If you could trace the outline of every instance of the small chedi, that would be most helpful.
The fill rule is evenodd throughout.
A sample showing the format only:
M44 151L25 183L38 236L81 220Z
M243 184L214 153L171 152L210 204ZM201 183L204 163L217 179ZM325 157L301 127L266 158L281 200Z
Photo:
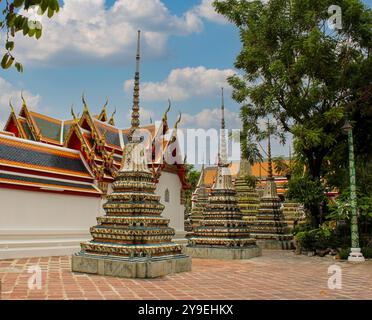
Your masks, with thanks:
M272 171L271 150L270 137L269 135L268 146L268 160L269 166L268 171L268 177L267 177L263 195L260 200L260 205L255 222L250 226L251 236L256 239L258 245L263 248L270 249L291 249L293 245L292 244L293 236L289 232L289 228L284 220L284 216L281 207L281 200L277 194L277 190L274 178L273 177Z
M208 202L208 193L204 180L204 163L201 170L201 174L198 181L195 192L195 198L190 217L190 221L192 229L194 229L200 225L200 223L203 218L203 214L205 210L206 206Z
M292 229L297 225L301 224L305 222L305 212L302 205L301 204L294 201L288 200L287 200L283 203L282 212L283 210L284 219L290 229Z
M220 148L218 166L216 179L211 189L206 207L203 213L203 218L200 223L188 237L188 244L185 249L185 252L193 257L204 258L231 259L247 259L261 255L261 249L256 245L255 240L250 238L248 226L246 222L242 219L242 215L237 204L236 197L236 193L232 181L231 173L228 166L226 152L226 145L224 133L224 106L222 102L222 111Z
M81 251L72 257L72 271L122 277L131 278L152 278L166 275L170 273L187 271L191 271L191 258L181 253L182 246L171 241L175 233L174 229L168 227L169 220L161 216L164 206L159 202L160 197L154 194L156 185L153 181L153 176L147 165L144 145L134 133L139 126L139 32L138 34L137 69L135 79L131 134L124 150L122 166L117 175L113 184L113 193L107 196L107 201L104 205L105 216L97 218L98 224L90 229L93 240L81 243Z
M236 195L239 208L243 215L243 220L247 221L250 224L254 222L256 218L258 211L260 200L259 196L256 190L251 186L247 183L246 178L250 173L250 166L247 160L242 158L240 162L240 170L235 182Z

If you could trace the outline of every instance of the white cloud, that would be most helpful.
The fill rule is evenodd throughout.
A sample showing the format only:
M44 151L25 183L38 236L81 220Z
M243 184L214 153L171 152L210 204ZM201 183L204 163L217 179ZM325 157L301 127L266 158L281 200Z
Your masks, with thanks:
M142 125L145 125L149 123L151 118L154 122L156 120L155 116L155 112L151 110L143 108L144 107L140 106L140 121ZM131 109L126 115L126 118L130 123L131 119Z
M169 98L173 101L180 101L188 99L192 97L207 97L217 92L220 87L227 87L228 88L227 77L236 73L231 69L226 69L222 70L218 69L208 69L202 66L194 68L190 67L179 69L173 69L165 80L158 82L147 82L141 83L141 99L144 101L163 101ZM124 91L131 94L133 85L133 80L127 80L124 84Z
M78 63L92 60L113 61L126 60L133 57L136 39L136 31L141 28L143 37L142 44L147 47L144 51L155 57L164 54L168 37L172 35L186 35L196 32L200 32L204 27L201 19L193 9L180 16L171 14L165 5L159 0L118 0L110 7L106 9L104 0L65 0L59 12L52 19L42 16L43 34L39 40L31 39L27 37L17 36L16 54L22 62L31 61L46 64L63 62Z
M228 20L223 16L219 14L215 11L215 9L212 4L214 0L202 0L201 4L197 6L194 8L194 12L199 16L209 21L214 22L220 24L227 24Z
M21 91L27 103L33 110L37 110L38 104L41 98L39 95L35 95L30 92L26 90L22 92L21 89L17 88L13 85L4 79L0 77L0 130L2 130L8 118L10 112L9 105L9 101L11 98L12 104L17 112L20 108L22 104L21 97Z
M180 126L184 128L195 128L208 129L212 128L219 129L221 121L221 111L220 107L210 109L206 108L196 114L192 115L188 113L182 114L182 120ZM231 110L225 107L225 118L226 128L233 129L241 129L241 123L238 112L231 111Z

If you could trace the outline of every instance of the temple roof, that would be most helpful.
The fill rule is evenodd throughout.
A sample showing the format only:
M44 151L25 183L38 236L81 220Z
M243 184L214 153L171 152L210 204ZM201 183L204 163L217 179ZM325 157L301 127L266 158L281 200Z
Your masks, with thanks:
M84 163L79 152L77 151L45 144L30 141L2 135L0 135L0 165L14 167L18 167L26 169L52 173L57 174L87 178L91 178L92 176L88 168Z
M61 144L61 137L62 121L42 114L31 111L29 111L30 116L32 117L37 128L38 128L41 135L41 139L57 144Z
M15 173L11 173L0 171L0 184L8 184L14 186L14 185L26 187L48 191L64 191L84 193L93 194L100 194L99 190L91 183L79 183L75 182L44 177L40 177Z
M268 163L264 161L265 162L259 163L255 163L252 167L252 175L259 179L259 186L264 187L266 183L265 179L267 175ZM210 189L215 181L217 172L217 166L211 166L204 168L204 181L206 188ZM274 166L273 170L273 174L278 188L278 194L283 194L285 191L285 185L287 182L287 178L282 176L277 173ZM229 167L233 180L237 178L239 171L240 166L238 161L236 162L230 162Z
M11 112L3 131L14 133L15 137L21 138L30 141L35 141L50 145L68 148L68 150L79 150L96 179L108 182L112 180L121 165L123 151L131 133L131 128L122 129L114 125L114 113L109 120L106 111L107 100L99 116L91 116L88 106L83 95L84 111L79 118L71 108L72 119L61 120L38 113L29 109L24 98L19 115L15 114L13 106L10 104ZM159 124L155 123L140 126L139 129L149 131L150 139L146 140L146 149L153 152L152 161L148 164L152 169L156 179L160 177L161 171L165 167L161 160L169 150L173 155L175 148L171 143L176 141L176 133L168 134L167 113L170 108L170 104ZM183 167L182 160L178 157L174 165L180 178L183 188L190 188L185 177L186 171ZM158 137L162 137L161 148L155 148L155 141L158 141ZM18 162L23 163L23 159Z
M102 193L94 184L95 179L81 155L80 152L39 142L30 141L0 133L0 187L22 189L37 191L43 191L95 196L99 197Z

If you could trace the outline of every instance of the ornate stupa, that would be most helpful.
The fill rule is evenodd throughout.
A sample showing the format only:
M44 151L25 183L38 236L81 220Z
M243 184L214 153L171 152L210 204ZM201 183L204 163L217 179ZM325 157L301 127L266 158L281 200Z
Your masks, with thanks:
M72 257L72 271L122 277L131 278L152 278L166 275L170 273L187 271L191 271L191 258L181 253L182 246L171 241L176 231L168 226L169 220L161 216L164 206L159 202L160 196L155 195L156 184L154 182L152 173L148 168L146 158L145 147L136 131L139 127L139 62L140 58L139 49L140 32L138 32L138 42L133 104L131 123L131 131L128 138L129 142L124 149L122 165L113 183L113 193L107 196L107 201L103 207L106 212L105 216L97 218L98 225L91 227L90 231L93 238L91 241L81 243L81 251Z
M200 226L196 227L193 233L188 235L188 243L185 252L194 257L203 258L234 259L247 259L261 255L261 249L256 245L255 240L251 239L249 235L249 231L247 223L242 218L242 214L239 209L235 196L236 194L232 181L231 173L227 161L224 114L223 92L222 90L221 123L221 135L219 149L218 166L216 179L211 189L206 207L203 213L203 218L200 222Z
M287 225L284 219L283 213L281 209L281 201L277 193L276 185L273 176L272 170L271 147L270 136L269 134L268 143L268 177L267 177L263 195L260 200L260 205L255 222L251 226L250 230L251 232L251 236L257 240L257 244L263 248L274 249L288 249L292 248L292 241L293 237L290 233Z
M195 192L195 198L193 207L191 212L190 219L192 229L194 229L200 225L200 222L203 218L203 213L205 209L208 202L208 193L204 180L204 165L203 163L200 176L197 185Z
M283 205L282 209L285 221L290 229L293 229L296 225L301 224L305 222L305 212L303 206L299 203L295 201L291 200L286 200L283 204Z
M258 211L260 200L258 193L254 188L247 183L246 177L251 174L251 169L248 160L242 158L240 162L240 166L239 173L236 179L235 184L236 194L238 205L243 215L243 219L247 221L250 224L254 222L256 218Z

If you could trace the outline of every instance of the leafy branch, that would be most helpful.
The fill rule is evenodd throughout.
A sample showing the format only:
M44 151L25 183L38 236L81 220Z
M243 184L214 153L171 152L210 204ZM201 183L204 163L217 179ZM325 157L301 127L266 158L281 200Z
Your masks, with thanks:
M39 40L42 35L42 26L40 22L36 21L31 18L21 14L22 11L26 11L32 8L40 17L46 14L48 18L50 18L59 11L59 5L58 0L5 0L5 7L2 11L2 18L0 21L0 30L4 31L5 37L4 53L1 60L1 67L4 69L9 69L13 64L18 72L23 72L23 65L15 59L14 53L15 43L15 37L18 32L22 32L23 36L34 37Z

